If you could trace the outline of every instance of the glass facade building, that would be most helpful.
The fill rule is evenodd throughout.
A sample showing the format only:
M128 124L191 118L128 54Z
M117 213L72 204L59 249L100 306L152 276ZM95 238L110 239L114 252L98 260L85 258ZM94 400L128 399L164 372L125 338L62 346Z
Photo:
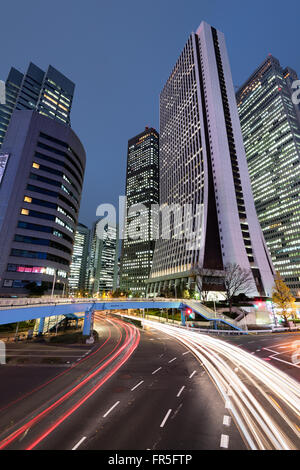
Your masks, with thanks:
M270 295L274 280L274 272L257 217L253 199L228 56L223 34L203 21L196 32L191 34L160 95L160 206L179 205L182 212L174 216L167 232L156 243L150 278L148 282L148 295L157 295L164 289L195 288L195 272L202 284L202 290L223 290L224 267L230 263L235 263L252 273L253 279L252 295ZM196 235L192 247L187 237L190 231L183 232L183 223ZM184 205L189 205L189 210L184 209Z
M110 292L116 289L117 284L118 266L118 227L106 224L100 238L98 235L97 226L98 222L95 222L92 227L90 241L90 247L88 269L88 291L90 295L100 295L104 292Z
M142 204L143 206L135 215L134 211L128 214L124 228L126 236L122 242L120 278L120 288L137 293L146 294L146 289L145 281L149 278L150 270L152 265L155 242L154 235L157 229L155 221L151 216L151 205L159 205L159 177L158 173L159 161L159 135L154 128L146 128L143 132L128 141L126 187L127 209L133 208L135 205ZM142 222L139 227L138 237L134 232L136 228L134 220L138 214L141 218Z
M73 248L72 261L70 267L70 273L68 281L70 293L79 293L79 292L83 295L85 291L86 283L87 265L89 245L90 230L84 225L79 223L76 229Z
M236 96L255 204L258 216L267 245L271 254L275 269L279 271L290 288L297 294L300 289L300 131L299 106L292 103L292 95L294 91L291 87L294 80L298 79L297 74L290 68L282 68L278 60L270 55L254 72L242 87L238 91Z
M23 78L23 74L14 68L11 68L7 79L5 84L6 86L6 104L0 104L0 148L1 148L11 117L13 111L16 105L17 99L19 93Z
M11 69L6 82L6 104L0 106L0 148L4 140L5 135L13 110L34 110L50 118L69 126L71 125L70 119L70 115L75 86L73 82L66 77L60 72L50 65L46 72L42 70L31 62L25 74L23 74L14 68Z
M61 291L66 283L68 277L79 210L86 158L84 149L79 139L70 127L44 116L36 111L22 110L14 110L0 154L6 157L5 172L0 184L0 296L28 296L27 284L34 283L38 286L43 283L46 288L45 293L51 293L54 283L56 291Z

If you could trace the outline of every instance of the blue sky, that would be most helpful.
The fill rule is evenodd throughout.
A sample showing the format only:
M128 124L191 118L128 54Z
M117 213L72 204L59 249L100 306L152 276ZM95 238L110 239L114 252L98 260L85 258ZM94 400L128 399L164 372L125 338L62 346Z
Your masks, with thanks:
M287 3L267 0L238 1L234 0L108 0L50 0L12 0L1 4L1 33L2 41L0 67L0 79L5 80L11 65L24 72L30 61L45 69L50 64L57 68L76 83L71 125L84 144L87 155L87 163L80 215L80 222L90 225L96 218L96 207L103 202L117 204L118 196L124 194L127 145L128 139L142 131L146 125L159 128L159 94L191 31L195 31L203 19L225 33L235 86L240 86L270 52L278 58L283 66L289 65L300 73L299 32L300 0L291 0Z

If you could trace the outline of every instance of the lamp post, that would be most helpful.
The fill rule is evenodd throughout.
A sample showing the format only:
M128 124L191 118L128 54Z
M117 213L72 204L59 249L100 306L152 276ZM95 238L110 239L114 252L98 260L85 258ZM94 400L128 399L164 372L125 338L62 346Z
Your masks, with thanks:
M56 280L57 272L56 268L54 271L54 274L52 288L51 295L51 299L53 299L54 292Z

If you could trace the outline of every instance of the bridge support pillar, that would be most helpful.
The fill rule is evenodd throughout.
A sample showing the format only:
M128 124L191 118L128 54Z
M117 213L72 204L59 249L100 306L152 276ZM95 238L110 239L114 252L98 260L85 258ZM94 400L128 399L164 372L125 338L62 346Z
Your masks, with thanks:
M86 336L90 336L91 332L92 325L93 311L91 310L89 310L85 312L83 330L83 335Z
M181 310L181 324L182 326L186 326L186 323L185 310Z
M38 331L38 334L43 334L44 327L45 321L45 317L41 317L43 318L40 318Z
M215 321L213 323L213 328L214 330L218 330L218 323L219 322Z

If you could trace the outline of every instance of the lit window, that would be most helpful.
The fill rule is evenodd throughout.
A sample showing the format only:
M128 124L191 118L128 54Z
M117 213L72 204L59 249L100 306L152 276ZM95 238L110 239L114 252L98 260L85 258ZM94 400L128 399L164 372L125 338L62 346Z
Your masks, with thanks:
M33 161L32 167L38 169L40 168L40 165L38 163L34 162Z
M32 198L27 196L24 197L24 202L31 203L32 202Z
M29 215L29 210L28 209L24 209L24 207L21 211L21 214L24 215Z

